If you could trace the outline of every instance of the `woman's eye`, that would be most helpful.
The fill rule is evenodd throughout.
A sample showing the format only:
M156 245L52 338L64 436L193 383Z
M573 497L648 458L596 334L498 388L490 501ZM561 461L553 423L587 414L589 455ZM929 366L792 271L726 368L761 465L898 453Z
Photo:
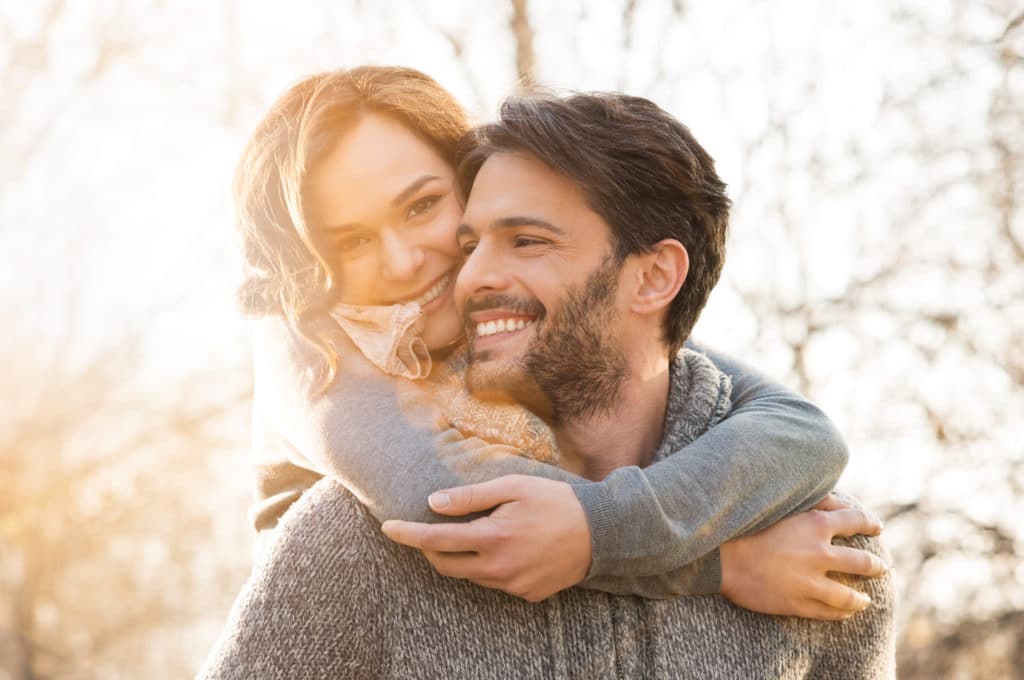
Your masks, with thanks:
M467 241L459 245L461 251L464 256L469 256L474 250L478 242L472 241Z
M412 218L422 214L429 210L437 204L440 199L440 195L432 195L418 199L410 205L407 211L407 218Z
M355 234L338 240L336 243L338 250L343 253L351 253L357 251L370 243L371 238L363 234Z

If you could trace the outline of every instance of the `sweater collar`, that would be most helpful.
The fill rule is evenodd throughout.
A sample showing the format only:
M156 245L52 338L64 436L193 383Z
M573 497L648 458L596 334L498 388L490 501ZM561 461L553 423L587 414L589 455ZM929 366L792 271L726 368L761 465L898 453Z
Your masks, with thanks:
M689 349L683 349L670 364L670 383L663 438L653 458L653 462L660 460L688 445L724 418L731 407L731 382L728 376L718 370L706 356Z

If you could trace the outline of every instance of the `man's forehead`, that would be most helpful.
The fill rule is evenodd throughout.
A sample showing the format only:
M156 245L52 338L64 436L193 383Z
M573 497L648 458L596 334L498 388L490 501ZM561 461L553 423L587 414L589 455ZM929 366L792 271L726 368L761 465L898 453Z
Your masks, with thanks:
M573 210L589 209L582 191L573 180L555 171L539 160L527 154L518 152L500 152L491 156L484 162L475 178L466 205L466 222L479 229L510 215L533 214L538 216L560 214Z

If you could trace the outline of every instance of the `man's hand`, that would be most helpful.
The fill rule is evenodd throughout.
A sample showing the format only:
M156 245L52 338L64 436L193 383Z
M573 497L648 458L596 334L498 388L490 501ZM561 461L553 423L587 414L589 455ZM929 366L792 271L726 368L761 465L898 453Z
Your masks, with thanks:
M431 507L437 513L454 516L495 509L488 516L465 523L426 524L392 520L383 523L382 530L392 540L423 551L428 560L442 575L467 579L483 586L500 590L532 602L538 602L583 580L589 570L592 556L590 529L583 509L571 485L538 477L510 475L487 482L439 491L430 496Z
M882 576L888 568L879 557L867 551L831 544L833 536L878 535L882 528L881 522L865 511L847 506L831 494L812 509L781 521L761 532L725 543L720 548L722 567L722 594L738 606L768 614L798 616L817 619L838 620L847 618L869 606L869 596L827 577L827 571L874 577Z

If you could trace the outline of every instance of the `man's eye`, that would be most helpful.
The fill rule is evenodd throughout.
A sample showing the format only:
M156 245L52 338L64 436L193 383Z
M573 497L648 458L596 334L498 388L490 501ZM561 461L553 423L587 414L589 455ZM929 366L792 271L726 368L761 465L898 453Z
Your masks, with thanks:
M475 250L477 243L476 241L467 241L460 244L459 246L464 256L468 256Z
M432 195L418 199L410 205L407 211L407 218L412 218L420 215L428 211L438 203L441 197L440 195Z
M517 236L514 241L515 247L519 248L533 246L542 245L546 242L544 240L527 236Z

